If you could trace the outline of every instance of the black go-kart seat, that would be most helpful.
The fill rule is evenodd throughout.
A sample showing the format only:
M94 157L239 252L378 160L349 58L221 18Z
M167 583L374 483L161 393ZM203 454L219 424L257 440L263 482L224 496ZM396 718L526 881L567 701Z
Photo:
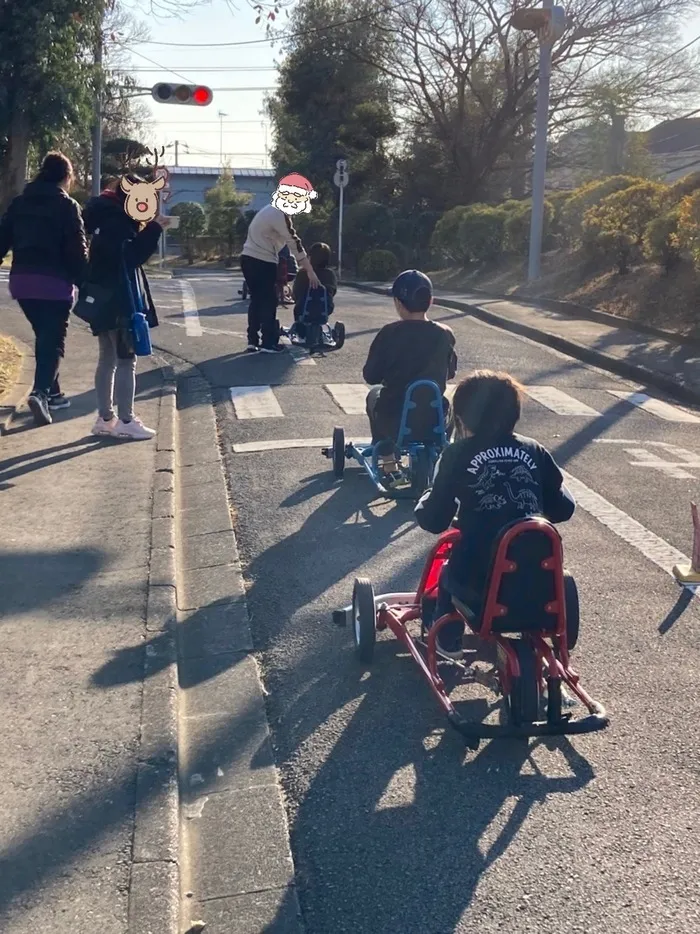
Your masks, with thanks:
M439 430L439 412L432 403L437 400L435 392L430 386L416 386L411 395L411 401L416 405L407 412L404 436L400 440L402 446L409 444L417 444L436 445L441 443L442 439ZM397 424L395 436L397 440L402 426ZM442 399L443 411L446 418L448 407Z

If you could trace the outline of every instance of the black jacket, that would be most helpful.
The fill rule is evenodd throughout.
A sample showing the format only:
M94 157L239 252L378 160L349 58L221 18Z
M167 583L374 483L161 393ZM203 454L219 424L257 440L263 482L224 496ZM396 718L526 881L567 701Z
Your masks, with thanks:
M540 515L555 523L569 520L574 513L575 501L564 485L562 473L548 450L532 439L514 434L482 440L474 437L451 444L444 449L436 467L432 488L423 495L415 509L416 520L423 529L436 534L446 531L456 516L456 525L462 532L461 541L454 547L448 570L448 590L466 600L470 593L482 591L488 577L493 547L501 529L512 521Z
M159 324L147 280L142 267L155 252L162 232L161 226L153 220L139 231L139 225L124 212L123 201L117 194L107 191L89 201L85 207L83 216L87 233L92 235L90 247L87 281L113 291L113 298L104 305L99 322L91 327L94 334L127 326L131 312L128 284L124 271L124 263L129 274L140 277L147 300L147 319L151 329Z
M78 203L67 195L57 184L43 181L33 181L26 185L23 193L14 199L0 222L0 262L11 248L13 253L12 270L18 273L29 273L49 275L77 285L82 282L87 263L87 247L84 227Z

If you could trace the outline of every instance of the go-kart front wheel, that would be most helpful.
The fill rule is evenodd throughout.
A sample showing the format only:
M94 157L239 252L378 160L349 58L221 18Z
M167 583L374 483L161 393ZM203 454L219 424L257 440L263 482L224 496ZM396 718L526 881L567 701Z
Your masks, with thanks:
M339 321L337 321L332 329L332 337L335 344L335 349L339 349L343 347L345 340L345 327L343 323Z
M579 626L580 616L579 599L577 587L575 580L569 571L565 570L563 575L564 579L564 589L566 616L567 646L570 653L573 650L577 643L579 636Z
M345 465L345 442L344 429L341 427L335 427L333 432L332 449L332 459L334 475L336 479L342 479L344 475Z
M352 605L353 631L356 654L360 662L368 664L372 661L376 639L376 620L375 597L372 584L368 578L357 578L354 583Z
M517 656L520 671L519 675L511 678L510 690L505 699L509 721L514 726L523 726L537 721L539 716L540 696L540 687L537 671L537 660L533 645L527 639L511 639L510 644Z

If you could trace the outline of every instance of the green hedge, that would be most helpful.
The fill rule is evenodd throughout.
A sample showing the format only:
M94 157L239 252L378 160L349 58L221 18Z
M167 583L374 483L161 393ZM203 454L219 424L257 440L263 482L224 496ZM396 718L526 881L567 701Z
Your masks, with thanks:
M388 250L373 250L363 254L360 259L358 268L360 279L371 282L384 282L394 279L400 271L398 260L395 254Z
M458 239L461 250L463 261L468 262L493 262L499 258L503 250L504 232L507 213L501 208L496 208L481 204L475 204L466 209L462 215L458 229Z

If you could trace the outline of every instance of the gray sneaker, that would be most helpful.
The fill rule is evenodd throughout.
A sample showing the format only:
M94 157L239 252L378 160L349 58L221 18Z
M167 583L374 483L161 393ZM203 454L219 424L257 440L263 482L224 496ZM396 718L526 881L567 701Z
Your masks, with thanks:
M28 398L28 406L34 418L36 425L41 426L52 424L52 417L49 408L48 398L43 393L37 392L32 392Z

